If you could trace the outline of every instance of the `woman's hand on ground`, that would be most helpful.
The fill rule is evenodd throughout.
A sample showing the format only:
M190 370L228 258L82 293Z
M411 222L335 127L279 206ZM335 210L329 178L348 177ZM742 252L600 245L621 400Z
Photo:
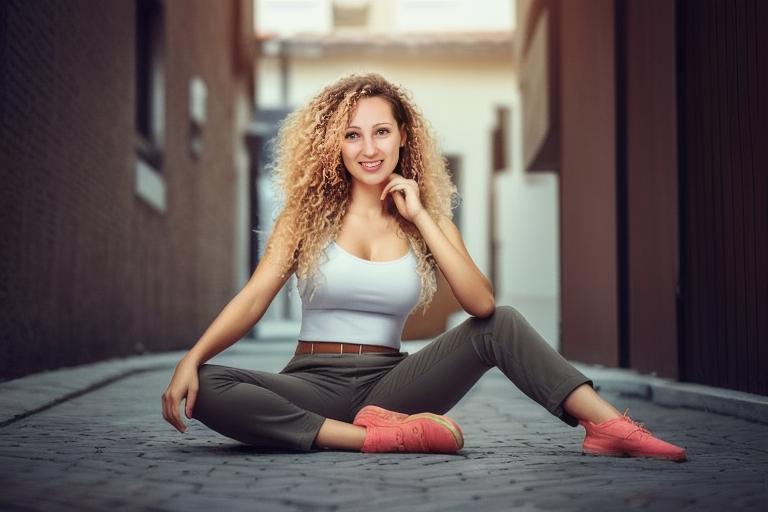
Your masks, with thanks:
M182 433L186 431L187 427L179 415L179 406L182 399L185 399L185 413L188 418L192 418L193 410L199 386L198 375L198 365L193 362L182 359L177 365L173 376L168 386L161 396L164 419Z

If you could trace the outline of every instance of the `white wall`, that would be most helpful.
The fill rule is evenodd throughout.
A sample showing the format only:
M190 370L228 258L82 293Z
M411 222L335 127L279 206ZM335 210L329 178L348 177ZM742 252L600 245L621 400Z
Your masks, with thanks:
M559 348L559 250L558 183L555 174L525 174L516 169L497 176L494 180L501 199L497 202L497 226L502 235L499 240L498 272L500 285L496 292L498 302L515 306L553 347Z
M368 4L369 10L366 29L369 33L449 32L514 30L516 12L514 0L483 0L481 9L475 0L335 0L339 4L359 5ZM300 33L328 34L334 31L333 10L333 0L255 0L255 31L262 35L270 34L288 36Z
M284 36L305 32L317 34L326 34L332 31L332 6L330 0L255 0L255 29L258 34L278 34Z
M558 176L554 173L527 173L523 171L522 152L522 122L519 96L516 92L509 145L512 149L510 169L493 177L497 192L496 214L498 234L498 260L499 286L496 292L498 302L515 306L553 347L560 348L560 273Z
M515 16L515 5L509 0L484 0L480 9L477 0L453 0L449 2L442 0L399 0L392 2L394 11L394 30L401 32L429 32L510 30L514 28Z

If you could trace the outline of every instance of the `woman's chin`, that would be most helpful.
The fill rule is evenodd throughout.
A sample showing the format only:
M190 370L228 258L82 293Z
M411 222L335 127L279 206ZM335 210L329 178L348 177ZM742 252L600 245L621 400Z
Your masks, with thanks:
M353 179L363 185L370 186L375 186L380 185L388 180L389 176L393 172L378 172L362 175L358 175L352 174Z

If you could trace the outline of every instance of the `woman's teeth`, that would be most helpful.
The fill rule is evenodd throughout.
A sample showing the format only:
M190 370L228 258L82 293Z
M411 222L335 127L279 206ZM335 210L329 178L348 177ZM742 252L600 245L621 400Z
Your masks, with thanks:
M379 168L380 167L383 160L378 160L374 162L360 162L360 163L363 167L363 169L365 169L369 171L373 171Z

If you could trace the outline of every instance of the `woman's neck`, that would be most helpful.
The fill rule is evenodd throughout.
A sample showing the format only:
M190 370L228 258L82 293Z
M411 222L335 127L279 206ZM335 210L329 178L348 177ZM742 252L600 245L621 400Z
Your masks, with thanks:
M372 219L389 216L387 209L387 202L391 199L380 200L381 193L385 186L385 182L379 185L367 185L355 180L354 180L351 188L349 205L347 209L348 213L364 216Z

